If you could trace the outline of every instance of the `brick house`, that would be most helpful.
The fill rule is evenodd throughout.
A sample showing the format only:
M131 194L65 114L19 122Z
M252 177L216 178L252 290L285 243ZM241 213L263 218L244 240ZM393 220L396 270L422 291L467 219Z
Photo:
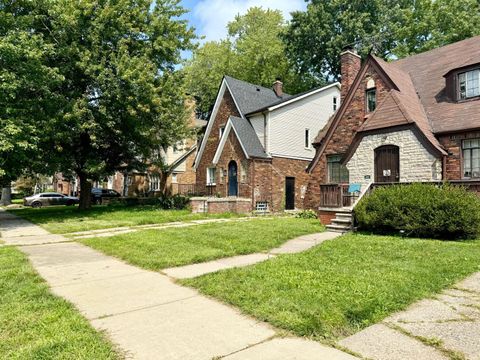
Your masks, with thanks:
M423 182L447 180L474 186L480 177L480 36L472 38L389 63L370 54L363 62L354 51L348 50L341 54L341 73L342 79L341 106L325 127L319 132L314 142L316 156L307 169L310 176L306 200L309 207L320 210L320 218L328 224L334 216L333 208L350 205L344 196L349 184L360 184L361 192L368 189L372 183L399 182Z
M309 177L305 170L312 159L315 152L312 146L313 137L326 123L328 119L340 104L340 87L337 83L293 96L283 93L281 82L277 80L271 89L259 86L225 76L222 81L203 140L200 145L194 164L197 173L196 186L202 193L222 198L237 198L244 203L247 198L250 209L268 209L272 211L304 208L305 192Z

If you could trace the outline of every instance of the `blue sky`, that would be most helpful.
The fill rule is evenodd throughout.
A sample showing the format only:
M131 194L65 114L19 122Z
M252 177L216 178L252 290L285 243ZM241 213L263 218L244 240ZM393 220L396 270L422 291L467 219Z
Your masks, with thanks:
M244 14L251 6L262 6L263 8L278 9L282 11L287 20L290 18L289 13L296 10L306 10L306 0L182 0L182 5L190 11L185 16L189 21L191 25L195 27L198 35L205 35L205 41L221 39L226 36L226 24L230 21L238 14Z

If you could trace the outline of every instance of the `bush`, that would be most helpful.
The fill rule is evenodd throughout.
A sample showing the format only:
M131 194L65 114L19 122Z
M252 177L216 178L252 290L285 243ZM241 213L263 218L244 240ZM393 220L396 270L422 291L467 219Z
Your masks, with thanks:
M109 200L109 206L141 206L143 205L156 206L163 209L178 209L178 210L187 208L189 201L188 197L176 194L172 196L150 197L136 197L114 198Z
M317 215L315 211L311 210L303 210L299 212L296 215L297 218L308 219L317 219Z
M402 231L407 236L442 239L451 239L474 238L478 236L480 229L480 199L473 193L461 187L457 187L447 184L439 186L418 183L409 185L397 185L387 186L375 189L371 194L363 198L355 208L355 217L359 228L381 234L398 232Z

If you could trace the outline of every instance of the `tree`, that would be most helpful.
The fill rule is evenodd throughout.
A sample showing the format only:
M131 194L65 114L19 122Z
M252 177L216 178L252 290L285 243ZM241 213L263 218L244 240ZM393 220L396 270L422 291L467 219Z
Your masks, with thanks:
M183 69L186 78L187 88L190 94L196 97L198 112L204 117L208 117L209 111L213 105L221 79L225 75L230 75L239 79L267 87L271 87L277 77L284 81L286 91L294 93L305 90L311 87L313 81L305 74L295 73L286 58L284 45L280 37L285 28L286 24L280 11L276 10L265 10L259 7L254 7L249 9L245 15L237 15L233 21L228 24L228 37L219 41L208 42L194 51L192 58Z
M61 82L55 90L56 98L53 105L59 113L42 123L41 136L37 144L43 155L42 163L65 174L74 173L80 178L80 209L90 207L91 182L122 168L140 168L160 147L175 143L182 136L185 126L185 98L181 78L175 74L175 67L180 61L180 51L190 49L194 34L185 21L178 18L185 12L177 0L125 0L121 1L95 0L72 1L66 0L51 0L44 3L45 11L31 10L37 20L31 27L30 32L38 36L53 52L47 55L49 64L61 77Z
M32 165L39 155L38 148L39 139L43 133L45 123L57 114L57 110L54 105L58 99L56 91L62 79L61 74L53 67L49 66L49 57L53 55L54 47L43 39L43 35L33 30L40 25L39 13L46 3L39 1L14 1L0 3L0 156L0 188L4 188L1 202L5 205L10 203L10 184Z
M339 0L313 0L308 4L306 12L294 12L289 26L283 37L286 47L286 53L291 62L299 72L312 74L315 78L336 79L340 76L339 54L347 46L353 46L363 57L372 51L385 59L393 59L417 53L476 35L480 33L480 6L478 0L381 0L361 1Z

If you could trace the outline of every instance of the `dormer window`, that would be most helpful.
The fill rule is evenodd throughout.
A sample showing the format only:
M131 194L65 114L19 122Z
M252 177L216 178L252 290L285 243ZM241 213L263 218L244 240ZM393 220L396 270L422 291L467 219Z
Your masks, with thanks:
M461 100L470 98L480 96L480 69L476 69L458 74L459 94L459 98Z
M376 107L376 90L375 88L371 88L371 89L366 90L366 112L369 113L374 111Z

